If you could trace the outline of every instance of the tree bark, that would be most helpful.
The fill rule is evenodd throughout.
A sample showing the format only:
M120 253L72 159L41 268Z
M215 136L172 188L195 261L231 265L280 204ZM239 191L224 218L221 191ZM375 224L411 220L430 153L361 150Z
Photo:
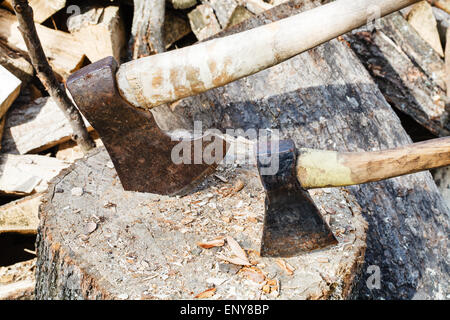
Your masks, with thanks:
M73 132L72 139L86 152L95 147L95 144L88 134L80 113L73 104L67 95L63 87L58 82L55 75L48 62L38 37L33 19L33 11L26 0L13 0L13 7L20 25L20 29L28 50L32 64L36 71L38 77L41 81L50 95L55 101L64 113L71 125Z

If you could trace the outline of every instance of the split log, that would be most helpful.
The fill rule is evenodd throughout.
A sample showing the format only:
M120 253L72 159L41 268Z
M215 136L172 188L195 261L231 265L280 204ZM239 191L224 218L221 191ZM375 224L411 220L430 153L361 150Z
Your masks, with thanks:
M58 150L56 153L55 157L60 160L70 163L74 163L75 161L84 157L84 154L80 147L73 141L68 141L58 145ZM97 133L94 131L91 132L91 137L94 141L97 147L103 146L103 144Z
M442 48L446 48L446 42L447 30L449 29L450 25L450 14L449 14L443 10L439 9L440 8L433 7L433 13L436 19L437 23L438 30L442 46Z
M37 299L58 298L192 298L189 292L199 293L207 289L208 281L212 283L237 269L222 263L211 269L217 262L212 253L195 251L195 243L204 238L209 241L222 233L234 236L245 249L258 249L260 233L254 229L260 224L263 203L261 189L257 189L256 178L244 176L240 179L256 186L240 193L245 206L235 213L216 192L226 192L217 180L212 186L211 176L199 191L181 199L123 192L112 169L104 168L109 157L103 150L82 161L65 175L55 180L40 213L42 218L38 236ZM269 274L281 281L280 298L311 298L348 297L353 286L352 296L363 298L405 299L412 298L445 298L449 281L446 266L447 250L445 240L448 233L448 211L430 174L426 172L358 186L315 191L311 194L319 204L330 204L337 215L345 215L351 211L357 214L347 222L354 223L355 233L343 233L358 240L349 247L348 262L339 262L318 252L287 260L296 270L291 279L278 269L273 259L263 260ZM378 150L411 143L399 120L365 69L347 46L336 39L270 69L191 98L184 99L174 106L174 113L189 120L202 120L205 127L253 129L280 129L282 137L292 137L297 146L345 151ZM242 31L311 8L310 2L298 0L277 7L218 35ZM217 292L223 298L258 297L250 286L243 287L238 281L245 273L239 273L231 282L237 290L233 297L218 285ZM75 186L84 188L87 192L80 198L65 197L55 190L69 190ZM364 256L364 233L359 215L359 209L368 222L367 249ZM251 214L252 225L239 226L239 213ZM374 271L381 276L380 287L371 281ZM216 198L216 205L204 202L211 194ZM236 181L231 172L224 170L220 175L229 172L228 181ZM343 266L339 274L332 270L339 265ZM214 206L222 214L209 213ZM339 221L331 219L330 224L333 229ZM96 208L97 221L92 215L92 208ZM146 291L155 283L155 292ZM204 229L196 229L199 224L204 224ZM347 241L339 238L341 246ZM341 251L339 260L346 255ZM327 276L335 274L336 280ZM192 201L192 209L186 207ZM236 206L236 197L231 202Z
M445 70L446 72L445 79L447 87L447 96L450 97L450 32L447 32L447 41L445 56ZM448 106L447 108L447 112L450 113L450 110Z
M170 10L166 10L166 14L164 22L163 31L163 37L164 41L165 49L167 49L173 45L177 41L181 39L186 36L192 32L188 19L183 15L178 14Z
M66 0L29 0L29 3L33 10L34 14L34 21L38 23L42 23L54 14L66 6ZM12 0L6 0L1 4L12 11L13 11L12 4Z
M232 16L238 6L238 3L234 0L207 0L202 2L209 4L214 11L215 14L222 29L227 27L228 26Z
M267 3L262 0L238 0L240 4L245 6L249 11L255 14L259 14L267 10L269 10L274 7L273 6L272 4Z
M136 59L165 51L165 45L163 41L163 37L165 12L165 0L156 0L152 1L140 0L134 0L134 9L133 22L130 43L130 50L132 59Z
M24 280L16 282L6 285L0 285L0 300L29 300L33 295L35 287L35 282L32 280Z
M34 70L31 64L25 57L26 55L19 52L13 50L0 40L0 65L1 65L14 75L21 80L24 86L29 82L34 75Z
M35 234L36 234L39 221L38 215L39 205L41 204L42 194L37 194L18 200L14 201L0 207L0 234L5 233Z
M362 30L347 35L346 39L374 79L388 102L396 108L410 116L421 125L437 136L446 136L450 134L450 125L448 121L449 116L445 109L448 102L445 90L444 62L434 51L415 31L398 12L379 20L380 29L373 32ZM416 46L412 47L415 42Z
M71 139L73 131L68 121L63 113L52 98L48 97L36 99L32 104L17 106L11 109L7 116L2 146L3 152L7 153L16 154L37 153L48 149ZM85 119L86 126L91 132L92 128Z
M45 191L47 189L49 181L60 173L63 169L67 168L69 164L54 158L37 155L23 155L1 154L0 157L0 194L9 195L28 195Z
M432 4L437 7L445 11L450 14L450 0L432 0Z
M40 210L41 221L38 238L37 287L37 299L190 299L214 285L218 288L213 298L232 299L258 299L262 296L271 299L306 299L345 298L349 295L355 271L363 261L365 244L366 224L360 215L361 208L356 204L354 197L337 189L312 192L314 199L342 243L338 246L288 259L262 258L258 256L264 210L264 195L255 166L236 170L233 166L222 167L219 172L229 182L225 183L213 176L209 177L196 192L181 198L129 192L124 192L114 169L106 165L111 160L103 148L94 152L54 180ZM256 264L256 269L243 268L239 265L225 263L220 257L229 254L230 249L226 246L202 250L197 244L226 235L233 237L246 252L250 261ZM70 190L75 187L83 188L84 195L70 198ZM288 274L283 262L293 267L292 275ZM266 280L273 284L261 290ZM242 187L235 188L239 181Z
M12 104L18 96L20 92L21 85L21 81L17 78L5 68L0 64L0 84L1 88L0 93L0 119L2 119Z
M221 29L221 28L213 9L210 5L206 3L198 6L188 14L192 31L196 35L197 39L202 40L210 37L218 33Z
M60 75L65 77L78 69L83 63L85 57L84 50L84 44L71 35L62 31L54 30L38 24L35 25L44 50L54 71ZM10 48L26 52L27 50L24 40L18 28L17 18L6 10L0 9L0 38L4 40Z
M121 61L121 57L124 52L126 43L126 39L124 23L121 18L118 6L96 7L82 7L80 15L70 16L67 22L68 29L78 41L82 42L84 46L84 52L91 62L97 61L109 56L113 56L117 61Z
M437 23L434 17L431 5L427 1L423 1L414 5L408 15L407 19L410 24L414 27L419 34L442 58L444 55L437 27Z

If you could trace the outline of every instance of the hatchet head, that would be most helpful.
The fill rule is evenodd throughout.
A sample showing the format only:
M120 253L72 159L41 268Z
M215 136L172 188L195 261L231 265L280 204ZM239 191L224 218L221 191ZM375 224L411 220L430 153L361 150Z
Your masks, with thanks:
M198 182L207 175L214 171L220 161L225 155L229 145L218 136L207 135L194 139L174 140L159 128L151 112L132 107L119 93L116 82L117 63L111 56L90 65L72 74L67 81L67 87L81 112L99 134L111 158L121 182L125 190L155 193L164 195L183 194L187 192ZM184 162L174 161L172 150L183 142L183 151L189 151L189 156L184 158ZM216 148L209 148L210 154L203 155L203 150L213 143Z
M258 145L257 158L257 163L262 183L266 191L265 206L265 215L260 256L289 257L314 250L337 244L337 241L309 194L300 184L296 175L296 153L295 146L292 140L284 140Z

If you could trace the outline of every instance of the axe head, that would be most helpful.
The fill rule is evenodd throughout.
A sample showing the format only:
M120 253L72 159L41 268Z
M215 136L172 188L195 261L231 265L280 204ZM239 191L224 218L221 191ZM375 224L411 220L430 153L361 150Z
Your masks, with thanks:
M99 134L111 158L123 186L125 190L160 194L164 195L185 194L198 182L207 175L213 172L220 161L225 155L229 145L218 136L206 135L195 139L179 141L174 140L161 130L155 121L151 112L132 107L126 100L122 98L117 87L116 79L117 63L111 56L90 65L72 74L67 81L67 87L81 112ZM173 160L172 151L183 142L183 151L190 151L188 157L183 153L184 159L181 163ZM206 158L203 154L203 150L212 144L220 147L210 148L211 152ZM200 152L202 157L197 157Z
M301 187L296 175L296 155L294 142L290 140L282 140L258 145L257 158L257 163L262 183L266 191L265 206L265 215L261 248L261 256L282 257L290 257L306 252L327 247L338 243L336 239L307 191Z

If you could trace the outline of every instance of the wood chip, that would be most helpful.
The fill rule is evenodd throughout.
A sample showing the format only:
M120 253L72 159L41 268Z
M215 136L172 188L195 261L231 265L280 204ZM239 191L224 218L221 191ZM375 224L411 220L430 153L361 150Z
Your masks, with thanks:
M217 258L221 259L222 260L236 265L247 266L251 266L251 265L248 260L244 260L240 258L236 257L228 257L224 255L219 253L218 255L217 253Z
M286 262L285 261L281 259L277 259L276 262L278 266L282 269L289 275L293 275L295 270L295 269Z
M240 180L237 180L233 186L233 191L236 193L240 191L244 188L245 184L244 181L243 181L239 179Z
M265 281L265 276L263 272L258 268L254 267L245 267L241 269L239 273L243 274L245 276L250 280L257 283L261 283Z
M196 299L202 299L209 298L215 295L216 289L217 288L212 288L210 289L203 291L205 292L200 293L195 296Z
M215 247L219 247L223 246L225 242L224 239L216 239L214 240L213 240L205 242L201 242L197 243L198 246L205 249L209 249Z

